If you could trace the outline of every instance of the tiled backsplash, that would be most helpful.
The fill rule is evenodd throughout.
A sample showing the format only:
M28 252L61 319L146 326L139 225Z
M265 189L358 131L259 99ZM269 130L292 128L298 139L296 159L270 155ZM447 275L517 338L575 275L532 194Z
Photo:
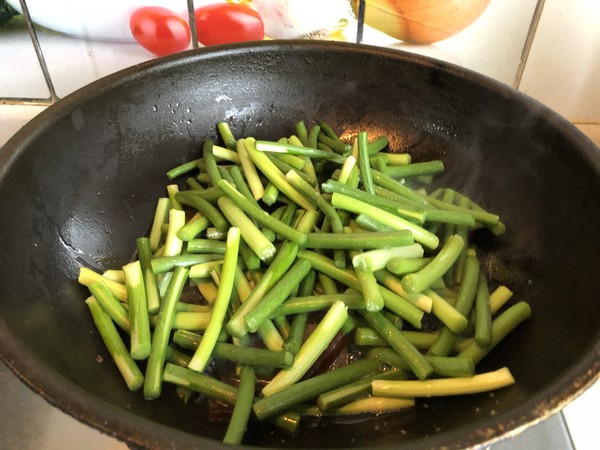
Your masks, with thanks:
M461 65L518 88L575 122L600 123L600 93L595 76L600 70L600 0L491 0L485 11L474 23L458 34L430 45L411 45L388 36L367 26L363 36L363 43L382 45L427 55ZM38 35L50 74L58 95L62 97L85 84L120 69L155 57L136 43L119 43L73 37L38 26ZM48 97L48 91L24 22L13 20L0 29L0 97ZM356 21L348 8L341 7L339 15L350 20L344 34L346 40L355 41ZM168 3L173 10L185 12L187 0L172 0L153 4ZM29 0L31 14L35 19L37 10L48 3L37 0ZM132 8L149 3L140 0L129 0L122 3ZM335 5L345 5L343 1L335 0ZM205 0L197 0L195 4L205 3Z
M598 77L600 70L600 0L546 0L541 18L525 68L520 89L574 122L583 123L600 123L600 85Z

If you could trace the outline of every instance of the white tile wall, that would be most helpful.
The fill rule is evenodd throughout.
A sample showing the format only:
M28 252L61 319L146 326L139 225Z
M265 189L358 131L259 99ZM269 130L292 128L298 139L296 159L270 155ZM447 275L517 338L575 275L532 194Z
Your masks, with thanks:
M542 16L523 75L520 89L527 93L574 122L591 123L600 123L600 84L598 75L600 71L600 0L546 0Z
M52 36L52 33L40 33L40 44L46 56L46 62L58 96L63 97L79 88L107 75L122 69L153 58L154 56L137 44L125 43L112 43L99 41L83 40L65 36Z
M396 40L367 27L364 36L364 43L389 46L398 49L427 55L465 67L496 79L512 86L519 65L524 44L536 5L537 0L492 0L482 15L472 24L461 32L447 39L428 46L422 46L410 45ZM348 38L355 35L354 28L350 27L347 33Z
M365 42L388 46L431 56L439 59L458 64L516 87L515 81L526 39L538 1L544 4L541 16L530 51L524 63L524 68L518 88L550 107L573 122L584 123L600 123L600 83L597 75L600 71L600 0L499 0L492 0L485 12L477 21L457 35L429 46L413 46L400 42L369 29L365 32Z
M521 55L536 5L537 0L492 0L483 15L469 27L458 34L436 45L455 52L461 52L461 65L494 78L507 84L512 85L521 60ZM467 53L460 49L470 49Z
M43 74L38 62L29 34L23 24L17 20L13 20L0 29L0 97L28 97L45 98L49 97L49 92L44 81Z
M81 87L121 69L152 59L154 56L136 44L81 40L46 30L38 30L38 37L56 93L61 98ZM26 97L49 98L49 93L28 34L23 30L5 35L0 28L0 61L10 61L10 65L0 65L0 97Z
M35 106L29 105L25 106L19 105L0 105L0 147L26 123L46 108L43 106Z

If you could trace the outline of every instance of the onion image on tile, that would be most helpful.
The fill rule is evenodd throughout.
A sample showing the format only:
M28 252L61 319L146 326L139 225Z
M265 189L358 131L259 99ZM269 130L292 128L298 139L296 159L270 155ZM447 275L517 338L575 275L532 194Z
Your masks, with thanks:
M365 24L395 38L411 44L431 44L448 38L462 31L478 19L486 9L491 0L366 0L365 7ZM354 16L358 15L359 0L351 0Z

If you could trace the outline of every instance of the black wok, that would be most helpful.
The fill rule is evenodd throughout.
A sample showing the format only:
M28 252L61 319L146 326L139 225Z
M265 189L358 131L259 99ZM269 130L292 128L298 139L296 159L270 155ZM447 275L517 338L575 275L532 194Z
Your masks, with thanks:
M510 366L518 384L495 393L424 401L406 412L346 424L330 423L324 428L307 425L295 439L255 425L248 431L247 444L278 447L362 447L379 445L397 448L456 448L483 443L516 431L558 410L597 379L600 372L600 281L596 264L600 249L600 153L594 145L566 121L543 106L501 84L459 68L419 56L380 48L319 42L266 42L196 51L136 66L85 87L39 115L4 146L0 158L0 284L0 332L2 360L25 382L53 404L86 423L137 446L156 448L218 448L224 428L208 423L204 409L195 405L184 407L169 388L160 399L149 402L126 389L102 345L83 301L87 292L75 282L80 264L101 270L130 260L134 239L146 231L157 197L164 193L166 170L197 155L203 139L217 139L215 123L228 120L237 136L276 137L290 133L296 120L325 121L347 134L363 130L389 134L392 148L409 150L416 160L442 157L448 169L441 182L461 190L502 217L509 232L498 239L484 232L476 236L487 275L496 283L505 283L514 290L516 299L529 301L534 314L481 363L480 371Z

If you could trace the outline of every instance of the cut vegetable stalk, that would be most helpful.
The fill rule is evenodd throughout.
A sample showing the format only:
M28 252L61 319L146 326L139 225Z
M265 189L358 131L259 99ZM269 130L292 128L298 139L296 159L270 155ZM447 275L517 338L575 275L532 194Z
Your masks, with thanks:
M465 245L451 270L448 276L449 285L453 282L456 284L460 284L463 275L465 262L470 249ZM457 225L454 226L454 232L462 238L465 243L467 243L470 229L467 225ZM469 208L470 200L466 197L458 198L458 207ZM453 190L447 189L448 192L454 192Z
M159 311L161 300L156 277L152 269L151 261L152 257L151 245L149 238L143 237L136 239L136 246L143 274L147 300L147 305L149 313L153 314Z
M281 153L299 156L304 156L316 159L329 159L335 155L319 149L315 148L300 146L289 143L284 143L261 140L256 140L255 145L256 150L263 152L268 152Z
M373 328L358 327L354 331L354 341L356 345L365 346L384 346L389 345ZM427 350L432 346L439 334L438 332L429 332L406 330L401 331L406 338L406 339L414 345L418 350Z
M341 233L325 233L321 232L311 233L307 233L307 238L303 247L315 249L342 249L346 250L357 249L366 249L364 250L392 247L408 246L414 243L414 239L411 232L406 230L393 231L389 231L366 233L355 233L349 236Z
M432 261L420 270L406 275L401 280L402 287L408 292L412 293L417 292L421 292L430 287L438 278L442 277L455 262L457 260L465 246L465 242L461 236L457 235L452 235L443 245L439 251L434 257Z
M410 154L406 153L385 153L385 155L388 160L388 164L391 165L405 165L410 164L412 159Z
M190 278L196 279L207 278L211 276L211 272L223 264L223 260L213 260L215 261L210 261L202 263L196 264L190 267Z
M128 298L128 307L130 327L130 352L132 357L137 360L141 360L145 359L149 356L151 348L151 339L149 317L142 270L139 260L122 266L125 273Z
M190 356L167 344L165 362L171 363L177 365L181 367L187 367L191 358Z
M255 145L255 140L251 138L244 139L245 148L249 156L254 163L269 180L283 193L292 201L296 203L303 209L310 210L315 208L311 202L307 201L305 197L300 194L286 179L284 175L273 163L266 155L256 150Z
M260 269L261 265L261 261L259 256L254 252L244 240L241 240L240 245L240 255L247 270L251 270L251 271Z
M333 232L338 233L343 233L343 224L338 213L332 205L321 196L322 195L294 172L287 172L286 177L293 186L303 195L316 205L318 209L323 212ZM334 250L334 261L338 267L345 267L345 257L344 253L338 250Z
M360 268L355 268L355 272L360 286L366 309L366 311L371 312L381 311L384 306L384 300L375 277L371 271L367 271Z
M259 329L258 333L267 349L274 351L280 351L283 346L284 341L274 324L270 321L265 321ZM245 276L245 275L241 270L240 265L238 264L235 275L235 289L241 303L246 302L252 291L248 281ZM241 307L239 305L237 308L233 308L233 314Z
M461 377L446 379L435 379L423 381L409 380L390 381L384 380L376 380L372 382L372 390L374 396L409 398L472 394L498 389L514 384L515 380L508 368L504 367L494 371L475 375L470 377Z
M213 153L217 161L228 161L236 164L240 164L240 160L239 155L235 149L235 145L233 149L226 148L218 145L213 144Z
M368 396L371 392L371 381L378 379L403 379L407 377L407 373L397 369L390 369L375 374L365 378L350 383L330 391L320 394L317 398L317 404L320 410L324 412L328 412L361 398Z
M232 150L236 150L236 140L234 136L228 123L222 121L217 124L217 128L220 136L227 147Z
M494 314L498 312L506 303L512 296L513 292L507 287L503 285L496 288L490 295L490 305L491 313Z
M197 190L204 191L205 189L202 185L196 178L188 177L186 180L186 184L190 190Z
M177 305L188 277L188 269L180 267L175 269L158 315L158 320L152 336L151 350L148 359L144 383L144 397L147 399L153 399L160 396L162 384L162 374L166 356L167 347L170 336L171 328Z
M378 195L377 190L373 195L367 192L330 179L320 185L324 193L339 193L382 209L388 212L419 224L423 224L427 217L425 210L419 206L409 203L405 199L401 202L396 200L403 197L397 196L394 200Z
M452 224L465 227L467 231L475 227L476 223L474 216L469 213L454 211L450 211L438 209L426 209L426 221L447 224Z
M193 239L188 241L186 247L186 251L190 253L205 253L224 254L226 246L225 242L221 241L217 241L209 239Z
M171 206L171 200L167 197L162 197L158 199L158 200L154 214L154 219L150 228L150 245L154 253L160 245L160 243L162 236L161 228L164 223L166 223L167 219L169 216L169 210Z
M293 354L287 351L274 351L261 348L250 347L242 345L236 345L217 341L211 357L225 359L239 364L283 368L290 367L293 361ZM202 341L202 335L187 331L179 330L174 333L173 342L184 348L192 350L196 350Z
M161 274L171 272L176 266L186 267L190 267L194 265L212 261L216 261L223 258L223 254L208 254L204 253L202 254L188 254L169 256L164 256L156 257L151 260L151 266L154 274Z
M118 368L129 389L133 391L140 389L143 386L144 378L142 373L130 354L110 317L105 313L100 305L94 297L89 297L86 301L93 318L95 324L111 356Z
M289 333L284 345L284 351L288 352L295 356L298 352L302 344L308 318L308 313L299 313L294 316L291 324Z
M438 174L444 171L444 163L440 160L433 160L429 161L397 166L390 166L386 169L385 174L394 179L426 175L433 175Z
M357 137L358 149L358 161L359 165L360 181L364 190L368 193L373 195L375 194L375 190L372 177L369 157L370 155L367 140L367 132L363 131L359 132Z
M394 229L401 230L407 229L413 234L415 241L419 242L428 248L432 249L436 249L439 243L439 237L421 227L400 217L361 201L354 199L343 194L333 193L331 200L333 207L344 209L359 214L365 214Z
M265 211L258 206L253 202L249 200L229 183L225 180L219 181L219 187L224 193L228 197L247 214L269 228L293 242L300 245L304 244L306 240L306 234L299 231L272 217Z
M399 297L404 299L424 312L429 313L431 312L433 305L433 301L429 296L424 293L408 293L402 288L400 279L392 274L386 269L381 269L373 273L375 276L379 283L387 288Z
M407 258L397 257L389 260L386 265L386 269L395 275L405 275L409 273L415 272L426 266L432 259L431 257L421 258Z
M183 206L181 204L175 197L176 195L179 191L179 186L176 184L171 184L166 187L168 196L170 201L170 208L173 209L179 210L183 210Z
M429 204L428 200L424 198L407 186L381 172L372 169L373 180L375 184L402 196L418 205L422 207L428 206Z
M364 231L380 232L393 231L393 228L383 224L368 216L364 214L358 214L354 220L355 224L359 227ZM407 229L402 231L408 231Z
M263 388L262 393L265 396L272 395L297 382L308 370L329 344L337 333L348 316L347 308L343 302L336 302L329 310L308 338L302 345L291 367L278 372L268 385Z
M432 299L432 308L431 312L448 328L454 333L460 333L465 330L468 324L468 320L449 303L442 297L432 290L428 288L424 293Z
M476 221L486 226L492 227L496 226L499 222L499 216L488 212L469 209L462 208L460 207L429 196L425 199L434 207L450 211L455 211L470 214L474 217Z
M177 235L181 240L185 242L189 241L193 239L203 231L210 226L210 222L207 217L203 216L197 211L192 217L180 230Z
M356 167L357 159L353 156L347 156L346 160L342 166L340 173L337 180L339 183L346 184L349 178L351 173Z
M299 139L304 146L308 146L309 132L304 121L300 120L300 121L296 122L295 127L297 135Z
M402 332L392 325L392 324L384 315L379 312L361 312L361 314L369 323L408 364L411 370L421 380L428 378L434 371L432 366L408 339L404 336Z
M273 312L272 316L285 315L292 315L323 310L331 307L336 301L343 301L349 309L366 309L366 304L362 294L357 292L350 293L341 293L317 295L292 297L287 300Z
M103 281L99 281L90 285L88 288L103 310L120 328L128 333L130 329L129 314L127 310L119 301L110 290Z
M434 374L440 377L466 377L474 375L474 363L469 357L448 356L450 357L425 355L425 358L433 368ZM410 370L410 367L406 360L390 347L376 347L369 352L369 356L377 358L393 367L403 370Z
M517 326L531 316L531 307L525 302L518 302L510 307L493 320L491 327L491 334L490 343L485 346L480 346L477 342L473 341L466 349L460 352L458 356L469 357L477 364L484 357L503 339Z
M121 301L127 302L127 290L125 284L120 283L112 280L86 267L81 267L78 278L79 283L89 288L93 284L97 282L104 282L105 284L113 294L117 298Z
M478 261L475 257L467 257L465 268L462 280L454 307L461 314L467 318L470 313L471 309L475 299L479 278L480 269ZM428 354L440 356L447 356L451 351L457 337L448 327L443 327L436 341L429 350Z
M270 317L273 313L290 295L294 289L308 273L311 268L310 262L304 259L298 259L294 264L268 292L261 300L258 304L247 313L244 318L247 328L251 332L256 332L262 323Z
M365 376L369 374L381 371L382 365L379 361L373 358L366 358L340 368L335 369L325 373L294 384L267 397L254 402L253 409L257 417L261 421L282 413L289 410L293 406L315 397L322 393L333 389L347 383L352 380Z
M265 191L262 198L263 203L269 206L270 206L274 205L277 201L279 194L279 189L271 182L269 182L265 188Z
M238 166L234 166L229 170L230 175L233 180L233 184L231 182L229 183L235 186L237 190L241 193L248 199L256 203L256 200L253 195L247 184L243 174Z
M412 244L403 246L375 249L359 253L352 258L353 267L372 272L385 268L387 263L390 259L399 257L408 258L422 258L424 253L423 248L420 244Z
M171 328L179 330L205 330L209 324L212 312L212 308L208 311L177 311L173 318Z
M339 294L339 290L336 282L332 278L321 272L317 272L317 284L319 288L320 286L320 291L322 291L324 295L335 295Z
M218 231L225 232L229 226L225 218L219 210L213 206L210 202L199 195L197 191L183 191L185 192L180 192L176 195L176 199L182 203L190 206L194 208L204 216L206 216Z
M369 155L376 155L388 146L389 142L387 135L381 135L372 141L367 143L367 147ZM394 154L389 153L385 153L386 156ZM403 154L404 158L408 154Z
M332 414L350 414L371 413L377 415L386 412L395 411L412 407L415 405L415 400L407 398L395 398L370 396L347 404L331 411Z
M169 170L166 175L169 180L172 180L178 177L197 169L198 167L198 159L192 160L185 163L179 165Z
M326 146L335 152L342 155L346 155L351 152L352 146L338 139L333 138L323 133L319 133L318 138L318 142ZM319 144L316 146L320 148ZM322 124L321 127L322 130Z
M252 405L254 400L255 386L256 381L254 367L246 365L241 368L240 375L240 381L237 398L230 421L229 422L226 433L223 439L223 443L238 445L242 442L250 415L252 411Z
M289 171L294 171L306 181L313 185L314 180L308 175L301 170L306 166L306 162L307 158L304 158L292 155L285 154L281 154L267 153L267 156L280 171L282 173L286 173Z
M475 318L475 333L474 338L478 345L483 346L487 346L491 341L491 328L492 320L491 316L490 297L488 286L484 274L480 272L478 287L476 295L474 308Z
M125 279L124 272L120 269L108 269L103 272L102 275L103 276L111 280L121 283L125 284Z
M264 194L264 186L258 174L256 166L250 157L246 149L244 139L239 139L236 144L237 151L240 156L240 160L249 188L252 193L255 200L260 200Z
M298 251L298 246L291 242L284 242L264 275L256 285L248 297L242 303L239 309L235 312L226 325L227 330L232 336L241 337L247 334L248 328L245 319L246 315L259 304L268 291L280 280L293 264L296 258Z
M240 229L241 237L259 257L263 261L270 262L274 256L276 251L275 247L254 224L238 206L229 198L225 196L219 199L218 202L222 212L232 225Z
M237 400L239 389L216 379L212 377L188 368L180 367L171 363L166 363L163 375L163 381L187 388L199 393L221 401L227 404L233 405Z
M232 293L236 267L238 258L240 237L240 233L239 229L235 227L231 227L228 232L227 239L227 249L225 255L217 297L213 305L213 309L210 321L201 343L194 354L188 366L191 369L201 372L209 361L209 359L222 327Z
M355 290L360 291L361 287L354 271L336 267L333 261L325 256L309 250L300 250L297 256L310 260L311 264L313 268L326 274L336 280ZM416 306L383 286L379 287L384 300L385 307L397 314L416 328L420 328L424 312Z

